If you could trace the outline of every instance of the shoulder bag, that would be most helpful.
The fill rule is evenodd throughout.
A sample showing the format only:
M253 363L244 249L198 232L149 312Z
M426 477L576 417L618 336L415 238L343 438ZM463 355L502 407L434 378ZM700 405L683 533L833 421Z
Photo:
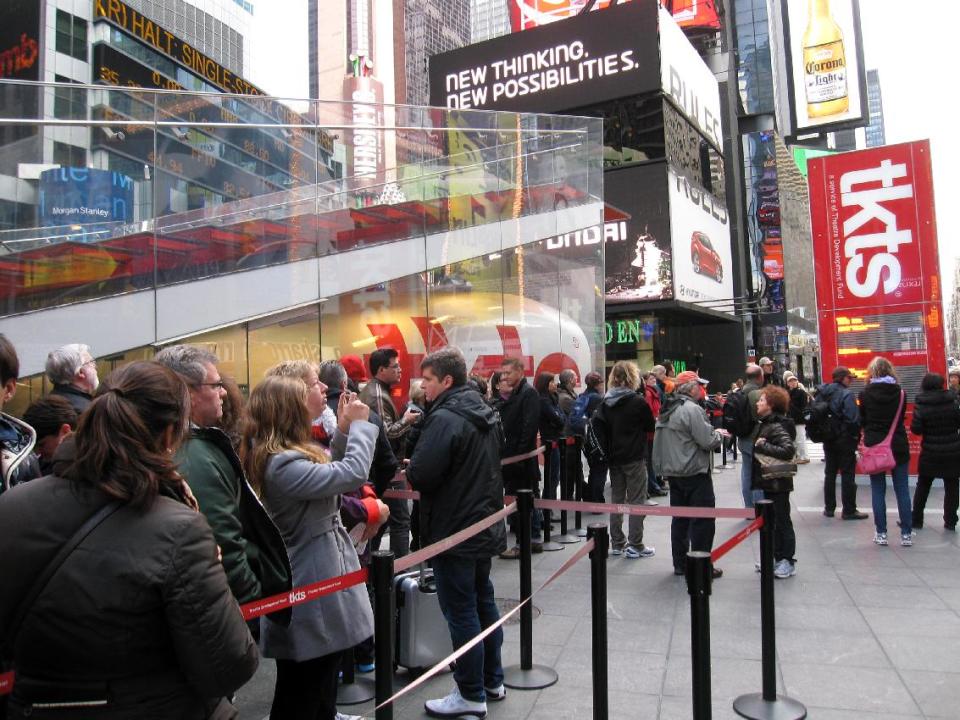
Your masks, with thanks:
M892 437L899 421L905 400L905 392L901 390L900 403L892 421L890 428L884 440L874 446L866 446L863 439L861 439L857 455L856 472L861 474L870 475L885 473L893 470L896 465L896 461L892 449Z

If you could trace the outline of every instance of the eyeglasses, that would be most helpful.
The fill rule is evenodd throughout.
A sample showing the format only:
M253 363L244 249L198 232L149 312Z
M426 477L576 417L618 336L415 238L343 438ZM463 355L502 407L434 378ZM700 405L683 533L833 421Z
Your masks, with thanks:
M222 381L208 383L204 382L199 383L195 383L194 387L204 387L202 386L213 387L219 389L224 389L225 385L223 381Z
M399 363L395 364L392 364L387 366L388 371L389 370L400 370L401 368L399 364Z

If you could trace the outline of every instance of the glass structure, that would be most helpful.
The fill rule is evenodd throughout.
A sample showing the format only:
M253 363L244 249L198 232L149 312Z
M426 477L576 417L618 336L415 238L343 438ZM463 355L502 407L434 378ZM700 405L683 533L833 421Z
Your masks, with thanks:
M448 343L462 347L470 369L489 375L505 355L522 356L529 374L571 368L580 376L603 365L603 251L551 246L546 240L596 226L603 220L602 129L598 119L392 106L378 109L386 124L359 135L352 103L279 100L267 97L9 81L0 84L0 180L17 187L16 202L7 208L0 236L0 329L18 346L25 381L13 407L15 413L48 388L40 374L48 351L68 342L89 343L104 369L145 357L174 342L202 343L218 352L224 372L246 387L256 384L270 365L287 358L331 359L390 346L400 350L406 378L416 378L423 354ZM373 132L381 148L401 148L375 177L345 176L342 171ZM44 150L62 135L82 152L53 159ZM69 99L69 118L39 109L66 106L40 100L60 94ZM16 128L31 127L34 134L23 137Z

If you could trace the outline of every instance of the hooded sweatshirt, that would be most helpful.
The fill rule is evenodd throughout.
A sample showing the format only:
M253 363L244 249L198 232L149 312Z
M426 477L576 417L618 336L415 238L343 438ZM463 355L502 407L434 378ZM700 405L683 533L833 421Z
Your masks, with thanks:
M608 465L615 467L645 460L647 436L654 428L654 419L652 411L644 398L629 387L612 387L606 395L597 414L599 418L594 425L600 440L607 449Z
M656 424L653 452L653 466L657 475L667 477L686 477L709 472L709 452L721 445L722 437L709 423L704 410L689 396L675 393L665 401Z

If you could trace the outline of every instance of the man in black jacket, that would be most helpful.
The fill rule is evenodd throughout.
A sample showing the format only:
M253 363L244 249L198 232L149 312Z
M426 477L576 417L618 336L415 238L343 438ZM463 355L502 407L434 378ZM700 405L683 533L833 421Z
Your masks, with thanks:
M457 348L447 347L428 355L421 364L422 385L429 408L422 431L406 472L409 482L421 495L421 529L424 543L432 543L456 533L502 509L499 433L496 414L467 383L465 359ZM439 603L448 624L454 648L459 648L499 619L490 577L491 558L506 548L506 531L501 521L437 556L433 562ZM503 636L499 628L458 660L454 676L457 686L446 698L426 701L426 712L436 717L486 716L486 701L505 698L500 652Z
M501 382L511 388L509 397L500 405L499 410L505 438L503 457L507 458L536 450L540 411L540 398L538 392L525 380L523 363L519 358L507 357L501 363ZM537 457L506 465L502 469L505 494L513 494L520 488L532 488L535 497L539 497L540 470ZM532 552L542 552L542 517L539 511L534 510L532 520ZM506 559L519 559L519 548L515 546L501 555ZM515 515L510 517L512 531L517 532Z
M832 416L837 419L835 436L822 443L826 462L824 477L824 516L834 517L836 509L836 477L839 471L841 477L842 519L855 520L866 519L868 514L857 509L855 476L856 454L860 431L860 415L853 393L849 388L854 377L846 367L838 366L832 371L832 383L825 384L819 389L817 397L829 403Z

